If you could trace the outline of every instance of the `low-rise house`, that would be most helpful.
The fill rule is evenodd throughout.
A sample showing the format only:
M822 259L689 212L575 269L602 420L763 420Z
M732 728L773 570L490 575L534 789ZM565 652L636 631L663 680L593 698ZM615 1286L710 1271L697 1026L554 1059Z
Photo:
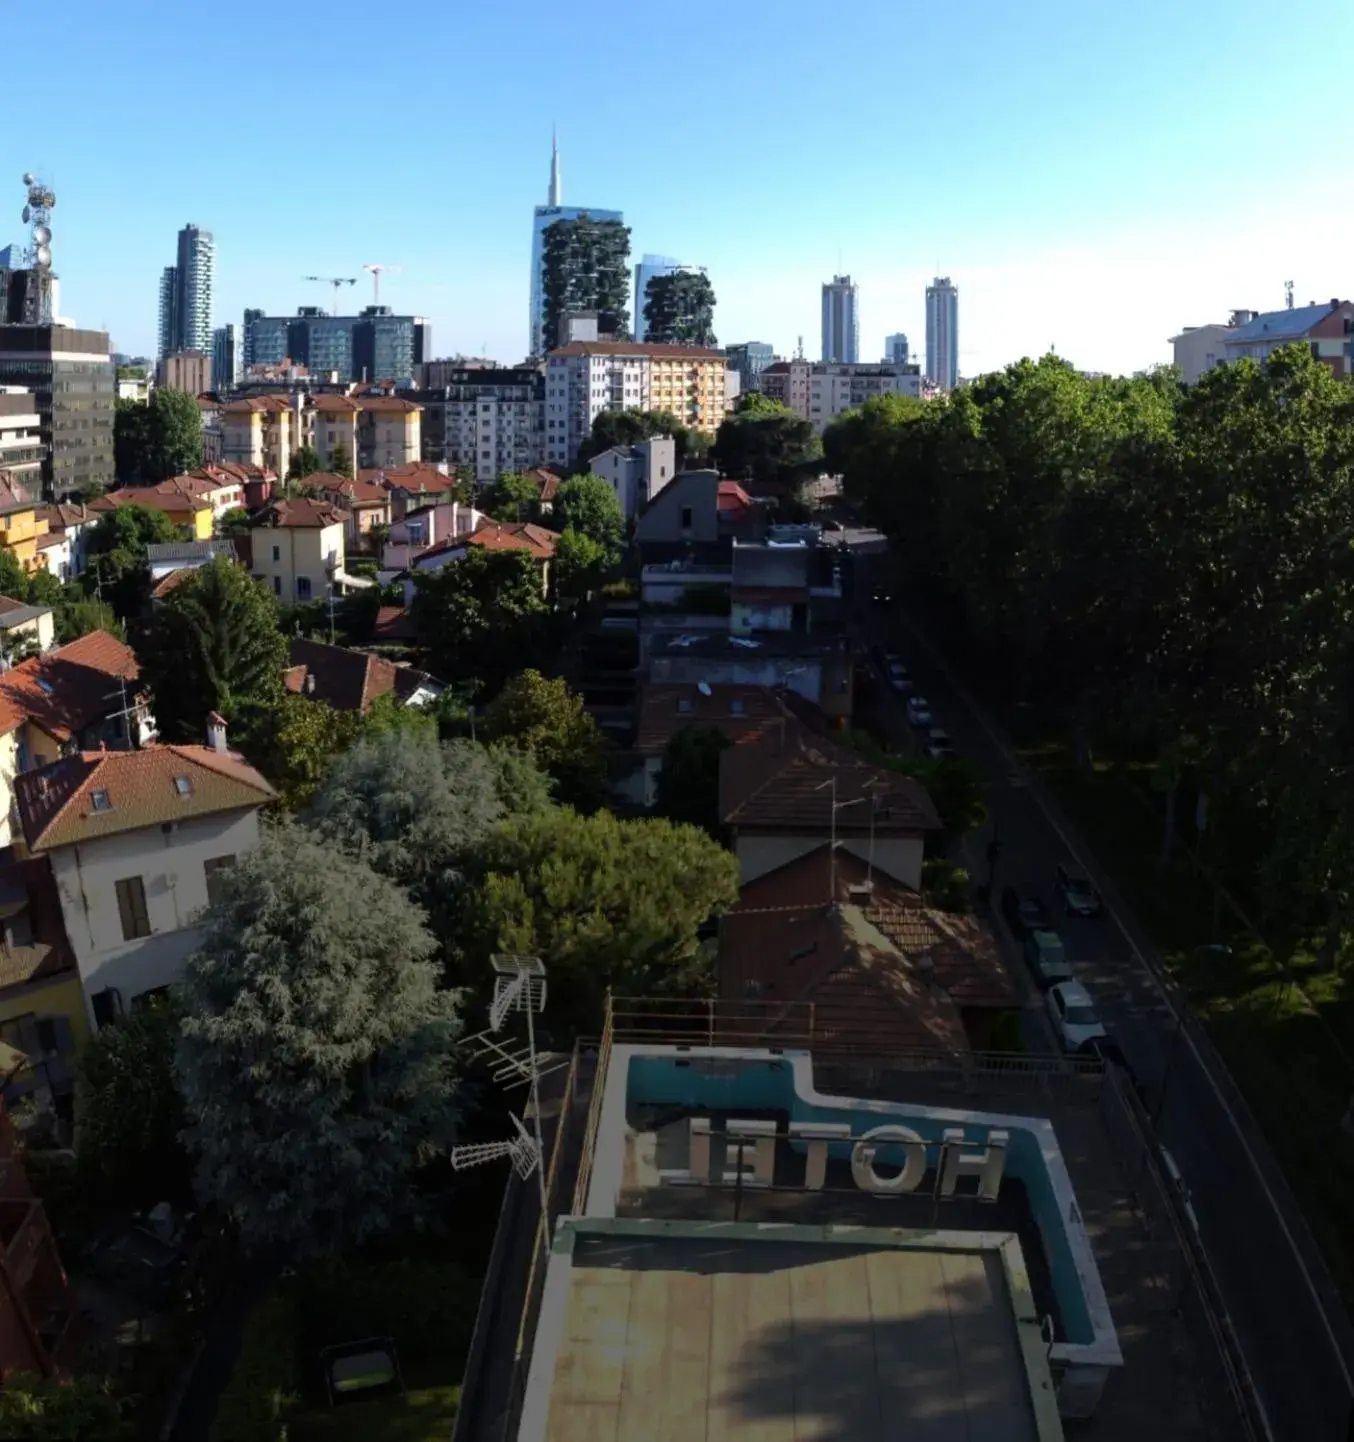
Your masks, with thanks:
M358 407L358 456L360 465L369 467L396 468L419 463L422 455L421 434L422 407L418 403L393 395L364 394L353 397Z
M320 498L346 510L349 516L347 539L349 545L355 548L364 545L373 526L389 527L391 523L391 499L389 491L377 481L353 478L321 471L306 478L305 488Z
M451 503L451 494L458 485L457 479L444 468L431 464L416 463L405 466L363 469L358 471L358 479L374 480L386 487L390 494L392 505L392 521L399 521L411 510L434 504Z
M548 593L550 568L558 538L557 533L531 522L503 522L487 521L471 533L455 537L412 558L414 570L434 570L463 559L473 547L493 551L512 551L530 555L538 564L543 594ZM406 600L411 599L412 585L407 590Z
M98 631L0 672L0 847L13 841L12 787L15 776L55 761L71 750L104 746L123 748L147 743L154 736L154 722L139 678L139 668L132 650L108 632Z
M10 662L21 652L45 653L51 649L55 641L55 623L51 608L33 605L10 597L0 596L0 647L6 660Z
M920 891L925 838L941 829L941 821L925 788L914 778L869 763L863 757L816 734L797 721L787 720L766 726L720 756L720 820L729 830L744 885L835 839L838 848L869 861L873 868L915 891Z
M218 557L234 558L236 553L232 540L226 536L207 540L149 543L146 547L148 568L150 574L152 602L161 601L191 573Z
M207 746L152 746L136 752L80 752L17 779L16 790L24 840L30 853L49 858L69 938L95 1027L107 1025L136 1001L175 983L200 939L200 918L235 861L258 843L259 809L276 795L261 775L227 747L224 721L213 715Z
M63 502L42 506L39 510L39 518L46 521L49 535L61 536L67 543L69 558L69 575L58 576L63 581L76 578L85 572L88 535L100 518L98 514L91 513L83 503Z
M600 477L610 484L627 519L631 519L651 501L676 475L675 442L669 436L651 438L633 445L612 447L594 456L589 463L591 473Z
M488 521L488 517L473 508L450 500L408 509L400 519L391 522L389 535L382 550L381 565L383 570L399 571L409 568L418 554L456 538L470 535Z
M352 580L345 573L348 512L320 499L305 497L276 501L266 508L250 535L252 554L251 574L265 583L284 604L292 605L324 598L327 585L343 586Z
M635 516L634 536L646 565L680 558L709 563L727 560L734 541L752 542L760 539L766 528L768 503L756 501L737 481L720 479L716 470L681 471Z
M544 467L530 467L522 472L536 487L541 515L547 515L551 513L562 479L557 473Z
M193 491L164 482L157 486L122 487L90 502L87 509L98 516L109 514L121 506L130 505L161 511L190 537L199 540L211 539L214 527L214 514L211 502Z
M747 1026L772 1041L781 1025L802 1031L804 1009L812 1007L815 1048L881 1058L912 1049L963 1051L988 1048L998 1019L1018 1006L1018 998L991 931L974 915L941 913L875 863L842 848L819 846L743 884L738 903L720 920L719 983L721 998L739 1004Z
M285 684L290 692L325 703L338 710L366 713L375 699L390 694L400 707L422 707L436 700L445 688L442 683L424 672L366 653L299 637L291 641Z
M64 534L49 531L36 539L39 558L39 568L46 571L64 583L71 578L71 550L69 540Z
M41 569L42 557L38 547L39 538L48 532L48 522L43 514L35 486L26 478L0 471L0 547L12 553L26 573Z

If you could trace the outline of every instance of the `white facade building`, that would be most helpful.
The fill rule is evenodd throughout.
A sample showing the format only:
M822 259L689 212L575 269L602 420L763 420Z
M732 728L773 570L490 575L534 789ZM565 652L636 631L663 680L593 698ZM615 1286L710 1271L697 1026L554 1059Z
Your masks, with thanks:
M467 368L449 373L448 382L440 391L419 396L425 411L424 438L435 455L454 470L464 465L473 466L477 484L489 484L506 472L526 470L546 461L543 369L537 365L515 368Z
M945 391L954 389L958 382L958 291L948 277L936 277L926 291L926 378L934 385Z
M590 471L607 481L612 487L627 519L633 518L675 475L675 441L670 437L655 437L633 445L613 447L593 457L590 463Z
M820 364L813 367L809 380L809 400L808 417L816 432L821 433L834 417L862 405L872 397L890 394L921 395L921 379L918 367L897 365L850 365Z
M849 275L833 277L832 281L822 285L822 360L826 362L855 363L859 361L859 339L858 288Z

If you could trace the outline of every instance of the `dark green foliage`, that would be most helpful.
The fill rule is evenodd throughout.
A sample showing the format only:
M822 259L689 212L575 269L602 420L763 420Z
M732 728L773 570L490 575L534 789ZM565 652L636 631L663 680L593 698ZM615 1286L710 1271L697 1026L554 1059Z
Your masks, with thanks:
M923 862L922 885L922 894L927 903L939 910L962 914L970 912L969 874L966 869L944 857L930 857Z
M822 445L811 424L780 403L768 399L759 392L750 392L739 399L735 413L722 421L711 452L722 474L767 483L794 481L816 466L822 455Z
M551 521L554 528L561 531L572 530L590 539L600 547L604 558L603 567L613 566L620 560L624 543L625 520L621 506L611 486L601 476L579 475L566 480L560 485L553 506Z
M219 523L219 531L225 535L242 534L250 529L250 519L248 511L242 507L228 509L222 516Z
M312 445L307 443L298 448L292 454L285 478L287 482L294 483L303 481L309 476L323 470L323 463L317 449Z
M246 1321L237 1358L211 1424L208 1442L287 1442L287 1419L299 1397L299 1381L296 1363L296 1307L290 1284L283 1282L253 1308Z
M714 329L714 309L716 297L708 277L700 271L681 270L656 276L649 278L645 297L637 297L637 303L642 305L649 343L680 344L712 347L717 344Z
M185 392L161 387L152 392L145 419L144 447L138 473L146 482L153 484L170 477L191 472L201 467L203 460L203 433L201 413L195 397Z
M554 781L557 800L588 810L600 804L605 780L605 741L591 715L585 710L582 698L561 678L548 678L531 668L512 676L485 714L485 737L519 749Z
M46 1378L30 1373L12 1373L6 1376L0 1392L0 1436L7 1442L124 1442L132 1436L131 1426L107 1382L100 1378L78 1377L71 1379Z
M582 599L600 583L610 567L607 549L593 538L567 527L559 536L552 564L554 575L554 587L558 597L573 600Z
M149 443L149 407L147 403L119 397L115 402L113 446L115 475L119 483L126 485L143 481Z
M599 334L613 338L625 337L629 297L629 230L621 221L595 220L585 212L576 218L558 220L545 231L543 253L544 285L544 350L549 351L559 344L559 323L565 312L596 311Z
M352 453L346 443L339 441L334 444L331 453L330 470L341 476L352 478L354 474Z
M125 629L108 605L86 597L74 584L63 587L62 598L54 610L54 617L57 645L64 645L96 630L105 630L125 641Z
M670 820L698 826L717 839L722 839L723 833L719 811L719 776L720 756L731 744L730 738L717 728L688 726L677 732L666 746L657 783L656 809Z
M146 545L174 540L176 533L173 523L163 511L135 505L122 505L103 516L93 528L88 536L86 569L82 579L87 592L100 594L121 619L138 616L148 604L149 574L146 562Z
M0 596L18 600L26 600L28 593L29 581L21 563L11 549L0 549Z
M36 570L27 577L26 594L29 604L50 607L54 609L62 604L65 594L65 589L61 581L48 570ZM9 594L1 590L0 594Z
M216 710L231 724L235 744L254 751L266 745L269 714L281 704L287 650L273 598L234 561L219 557L196 571L157 607L140 653L143 675L155 696L155 712L161 735L167 740L197 742L204 737L207 714Z
M178 1017L171 1004L164 1004L133 1012L95 1036L81 1057L77 1106L80 1165L104 1202L142 1210L166 1199L180 1205L191 1200L190 1164L179 1137L186 1119L173 1074L173 1059L178 1037Z
M613 447L633 445L653 437L670 436L674 442L675 466L679 470L688 464L696 464L704 460L712 445L712 439L703 432L687 429L672 412L660 411L643 412L632 409L623 411L603 411L596 416L589 437L580 445L579 464L584 472L591 457Z
M521 472L506 472L485 489L480 499L479 508L498 521L517 521L540 522L541 514L538 482Z

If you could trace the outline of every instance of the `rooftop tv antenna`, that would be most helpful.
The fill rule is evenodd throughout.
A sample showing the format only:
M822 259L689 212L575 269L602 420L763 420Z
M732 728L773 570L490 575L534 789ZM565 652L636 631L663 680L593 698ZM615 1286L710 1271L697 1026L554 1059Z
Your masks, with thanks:
M804 351L803 338L802 334L797 337L797 346L794 359L802 361L804 358Z
M22 220L30 229L30 241L25 253L26 267L33 272L22 302L21 324L46 324L52 321L52 291L51 212L56 202L56 195L35 173L27 172L21 177L26 193L26 202L22 210Z
M365 263L362 268L367 271L372 273L374 286L373 297L373 303L379 306L379 290L381 273L399 273L401 266L383 263Z
M543 1063L536 1050L534 1017L544 1010L547 992L545 968L539 957L499 953L490 957L495 974L494 994L489 1009L489 1029L465 1039L472 1056L487 1062L493 1080L508 1089L525 1085L529 1088L527 1112L534 1126L530 1133L516 1113L509 1113L516 1135L507 1140L454 1147L451 1153L452 1169L461 1170L508 1157L524 1182L536 1172L540 1193L542 1226L549 1225L544 1169L544 1148L541 1130L539 1084L541 1077L566 1065L565 1060L550 1058ZM526 1014L526 1046L506 1044L499 1037L509 1017L515 1010Z
M335 313L338 313L338 292L343 285L356 286L357 278L309 275L302 278L304 281L330 284L334 289L335 294L334 301Z
M1291 279L1284 283L1285 293L1285 301L1286 309L1291 310L1294 308L1294 283Z

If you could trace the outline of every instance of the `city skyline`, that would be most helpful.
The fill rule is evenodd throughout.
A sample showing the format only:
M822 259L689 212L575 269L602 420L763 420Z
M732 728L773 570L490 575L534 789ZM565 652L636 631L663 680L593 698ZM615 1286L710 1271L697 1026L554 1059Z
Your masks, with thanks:
M367 261L402 265L382 282L382 301L431 319L441 352L520 360L527 347L524 283L531 252L524 214L547 198L549 124L557 118L566 197L621 209L633 231L632 251L700 258L718 295L720 339L764 338L782 355L816 347L822 278L848 270L862 288L861 356L881 356L885 333L923 334L925 284L948 272L965 291L964 375L1054 348L1088 370L1130 371L1169 359L1169 336L1240 307L1282 306L1284 280L1295 280L1300 301L1354 290L1343 240L1354 220L1334 135L1301 122L1310 84L1303 56L1354 43L1354 10L1330 0L1299 7L1276 51L1270 13L1255 0L1228 6L1226 27L1151 0L1131 25L1052 0L1019 19L987 3L979 25L896 6L870 5L862 16L874 29L858 82L836 101L829 125L756 157L702 151L699 190L673 181L694 160L686 115L762 73L810 87L834 26L807 6L772 41L737 14L719 47L641 16L631 39L683 75L683 105L623 126L561 94L542 119L528 75L586 75L597 58L576 18L529 2L526 17L426 15L405 91L426 94L448 43L475 47L462 98L494 117L488 131L347 137L357 173L381 177L366 203L361 186L338 210L328 175L302 165L282 208L264 199L252 168L205 165L192 128L158 137L157 185L132 208L125 203L125 137L105 119L124 96L153 86L156 69L120 16L67 0L63 67L73 98L41 125L20 123L12 152L18 165L46 172L60 190L62 309L81 325L107 326L124 352L155 350L155 290L168 236L194 215L217 236L216 323L240 323L245 306L284 315L316 297L303 275L361 275ZM892 56L954 50L963 63L911 76L908 101L917 115L944 104L946 141L918 146L895 172L882 141L842 151L835 134L883 134L896 120ZM244 100L277 100L247 39L204 14L133 0L133 12L150 33L173 20L176 45L199 49L238 71ZM287 102L308 113L363 78L357 54L297 78ZM1305 204L1266 213L1264 225L1239 222L1235 206L1258 185L1278 179ZM337 0L333 24L365 24L366 11ZM1157 15L1173 26L1169 56L1150 40ZM1249 96L1261 77L1267 98L1263 117Z

